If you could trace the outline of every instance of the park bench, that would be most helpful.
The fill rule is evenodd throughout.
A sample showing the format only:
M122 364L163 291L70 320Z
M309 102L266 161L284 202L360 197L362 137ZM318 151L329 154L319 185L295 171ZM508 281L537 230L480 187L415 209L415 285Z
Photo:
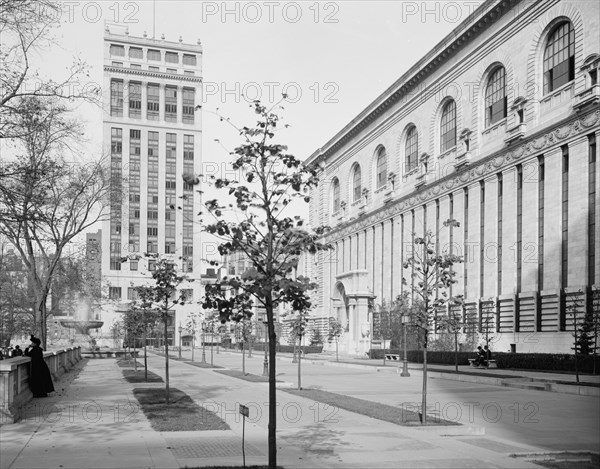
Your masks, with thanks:
M394 361L398 361L399 359L399 355L395 354L386 354L385 356L386 360Z
M492 359L488 360L486 360L486 366L482 366L485 368L490 368L492 369L497 368L496 360ZM469 358L468 360L471 367L478 368L483 368L480 366L476 366L474 362L475 362L475 358Z

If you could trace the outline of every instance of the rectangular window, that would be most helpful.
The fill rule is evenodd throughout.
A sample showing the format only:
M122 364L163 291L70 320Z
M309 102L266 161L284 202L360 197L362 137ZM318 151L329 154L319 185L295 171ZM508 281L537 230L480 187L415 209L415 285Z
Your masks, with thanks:
M176 228L174 224L167 224L165 227L165 238L175 238L176 234Z
M148 187L151 188L157 188L158 186L158 178L157 176L153 177L148 176Z
M130 271L137 271L138 269L139 261L136 259L131 259L130 261L130 265L129 267Z
M165 220L168 221L175 221L176 219L176 210L168 209L168 207L165 211Z
M158 50L148 49L147 54L147 58L148 60L157 61L161 61L161 52Z
M184 73L184 75L192 76L195 75L195 72L190 70L185 70Z
M465 254L465 258L463 264L464 296L465 299L467 296L468 276L467 275L467 266L469 262L467 255L468 251L468 242L469 230L468 232L469 220L468 214L469 206L469 191L468 187L463 188L464 194L464 213L463 217L464 221L464 229L463 236L464 242L463 251Z
M112 300L120 300L121 298L121 287L109 287L109 298Z
M159 120L160 104L160 94L159 85L155 84L147 84L147 120Z
M141 88L142 84L139 82L129 82L129 117L138 119L141 118Z
M183 100L182 119L184 123L194 123L195 101L195 89L184 88L182 92L183 93L182 98Z
M122 156L122 128L111 128L111 154L117 156Z
M154 241L148 241L147 244L147 252L150 253L156 253L158 252L157 243Z
M179 63L179 54L174 52L166 52L165 55L165 62L168 63L175 63L175 64Z
M120 62L112 61L112 66L115 67L123 67L123 62Z
M148 220L154 220L158 219L158 211L156 210L148 210L147 212L147 216ZM149 229L150 231L150 228Z
M166 189L169 190L175 190L176 188L176 181L174 180L166 180L165 185Z
M193 226L191 223L189 224L184 223L183 228L183 238L186 239L192 239L193 237Z
M174 161L167 161L166 164L166 173L171 175L176 173L176 162Z
M188 54L183 54L183 65L187 65L196 66L197 64L197 62L196 55Z
M169 86L165 86L165 120L168 122L177 122L177 87Z
M192 135L185 135L183 136L184 148L184 152L183 156L184 160L193 161L194 159L194 136Z
M166 242L165 245L165 254L175 254L175 242Z
M193 246L191 245L186 245L184 244L182 248L182 255L188 257L194 256L193 255Z
M189 192L193 191L193 187L195 187L191 184L184 182L183 188L184 192Z
M127 299L131 301L134 301L139 299L138 292L136 288L134 287L128 287L127 292Z
M158 157L158 146L159 142L158 141L159 137L158 132L155 132L152 131L148 132L148 157Z
M110 47L110 55L124 57L125 55L125 50L124 46L120 45L111 44Z
M122 117L123 115L123 81L119 80L111 79L111 116Z
M133 203L139 203L140 201L140 194L130 194L129 199L130 202Z
M133 47L129 47L129 58L138 59L143 59L143 52L142 48Z
M172 133L167 133L166 136L166 158L169 159L175 159L176 157L176 153L177 145L176 141L177 135Z
M168 68L166 69L167 73L176 74L177 74L177 70L176 69Z
M156 261L154 260L149 260L148 263L148 270L152 272L156 270Z
M130 157L133 156L139 157L141 152L141 131L137 129L130 129ZM139 171L139 165L137 168L133 168L130 164L130 173L132 169ZM139 161L139 158L136 159Z
M134 63L130 64L130 68L133 69L141 69L141 65L139 64L132 64Z

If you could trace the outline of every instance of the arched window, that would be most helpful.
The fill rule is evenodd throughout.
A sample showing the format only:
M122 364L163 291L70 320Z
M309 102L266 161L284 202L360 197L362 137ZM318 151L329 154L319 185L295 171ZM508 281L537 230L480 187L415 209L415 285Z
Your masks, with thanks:
M361 196L362 189L361 184L361 170L359 165L356 165L354 169L353 176L353 201L355 202L359 200L360 200Z
M441 138L440 143L440 150L442 153L452 148L456 145L456 105L453 99L445 104L443 108L441 117L440 134Z
M544 54L544 62L543 66L544 76L544 94L551 92L574 79L575 63L574 31L570 22L566 21L556 26L549 35Z
M381 188L386 184L387 180L387 157L385 148L381 147L378 151L377 162L377 181L376 185L377 189Z
M493 72L489 78L485 93L485 126L487 127L507 117L507 101L506 94L505 71L505 67L498 67Z
M332 205L333 213L339 212L340 208L340 184L338 178L334 178L333 182L332 199Z
M405 172L409 172L416 168L418 163L418 133L416 127L413 125L407 133L405 148L405 162L406 168Z

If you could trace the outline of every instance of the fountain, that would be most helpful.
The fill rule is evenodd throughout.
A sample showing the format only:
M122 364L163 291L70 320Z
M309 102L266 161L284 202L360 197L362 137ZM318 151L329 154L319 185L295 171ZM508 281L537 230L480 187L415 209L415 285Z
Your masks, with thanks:
M74 315L67 317L55 317L53 321L49 324L48 337L51 347L77 346L81 346L92 351L97 350L96 337L92 336L91 330L98 331L104 323L98 320L91 320L91 309L89 303L86 299L79 296L79 298L73 298L73 301L76 306Z

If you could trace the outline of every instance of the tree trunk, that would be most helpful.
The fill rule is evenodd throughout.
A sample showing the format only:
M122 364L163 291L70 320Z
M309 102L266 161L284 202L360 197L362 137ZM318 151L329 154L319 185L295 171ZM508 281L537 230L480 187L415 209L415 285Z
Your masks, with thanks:
M426 426L427 420L426 415L427 405L427 345L425 345L423 349L423 373L422 396L422 404L421 408L422 412L422 424Z
M134 362L134 372L137 373L137 361L136 344L136 338L134 335L133 339L134 343L134 358L133 356Z
M169 404L169 366L168 343L168 310L164 315L164 329L165 361L165 383L166 403Z
M242 339L242 371L244 376L246 375L245 370L245 343Z
M298 390L302 390L301 383L301 371L302 351L302 337L299 337L299 344L298 363Z
M458 372L458 335L456 331L455 332L454 334L455 338L455 370L457 374Z
M147 360L147 333L145 329L144 334L144 378L146 382L148 381L148 377Z
M266 309L268 325L269 347L269 410L268 433L268 463L269 469L277 469L277 449L276 438L277 416L276 383L276 337L274 325L273 305L271 295L267 293L266 298Z

